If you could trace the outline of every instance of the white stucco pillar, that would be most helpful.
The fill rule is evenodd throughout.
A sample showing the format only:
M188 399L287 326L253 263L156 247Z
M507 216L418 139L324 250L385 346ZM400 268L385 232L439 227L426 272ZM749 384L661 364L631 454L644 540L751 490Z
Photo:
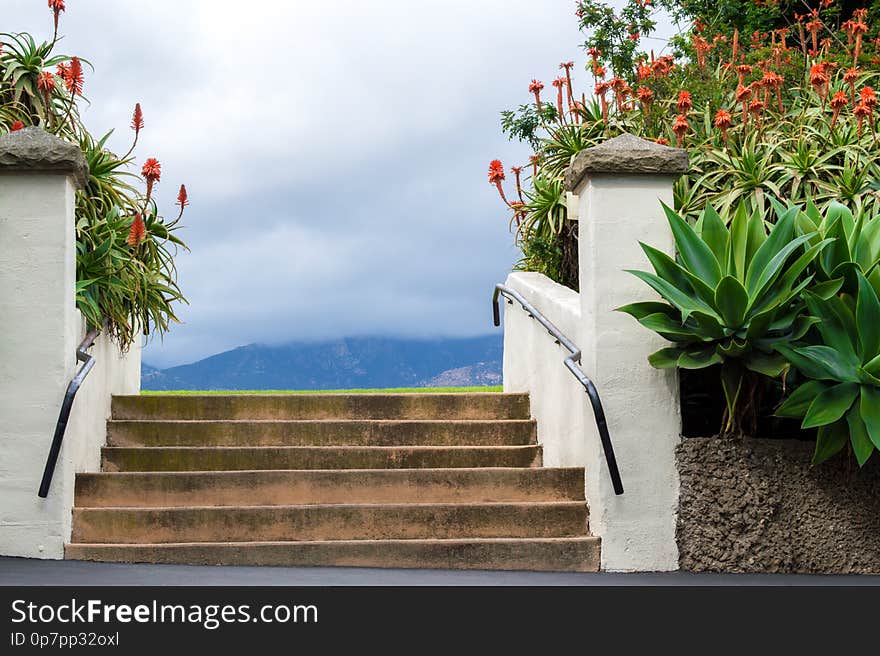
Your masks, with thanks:
M599 389L626 493L615 496L589 406L585 420L587 435L587 496L589 501L592 533L602 537L602 567L610 571L661 571L679 568L675 532L679 484L675 456L681 425L677 375L673 372L656 370L648 364L648 355L666 344L663 340L615 309L629 303L657 298L653 291L625 270L630 269L652 270L638 242L643 241L672 255L674 242L660 203L673 206L672 183L687 170L687 152L624 134L578 154L566 175L566 189L578 196L581 324L578 340L583 352L582 367Z
M73 470L60 464L48 499L38 499L37 491L65 390L75 371L75 348L81 337L81 321L75 306L75 190L86 179L87 165L79 148L37 128L29 128L0 137L0 328L0 555L60 558L70 530L70 511L73 495Z

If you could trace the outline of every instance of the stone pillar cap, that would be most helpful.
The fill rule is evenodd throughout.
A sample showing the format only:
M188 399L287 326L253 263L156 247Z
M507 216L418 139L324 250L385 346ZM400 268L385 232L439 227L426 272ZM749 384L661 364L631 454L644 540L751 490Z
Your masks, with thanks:
M618 136L580 152L575 156L565 175L565 189L574 192L588 175L597 173L608 174L668 175L675 176L687 173L689 164L687 153L684 149L668 147L627 133Z
M80 189L84 187L89 177L89 170L87 162L80 148L73 144L47 132L40 127L29 127L0 136L0 173L15 171L53 172L70 175Z

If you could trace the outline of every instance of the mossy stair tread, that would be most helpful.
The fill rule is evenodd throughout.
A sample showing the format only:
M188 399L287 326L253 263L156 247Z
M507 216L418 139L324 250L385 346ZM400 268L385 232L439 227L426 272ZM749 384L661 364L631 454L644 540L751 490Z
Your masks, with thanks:
M245 565L307 567L362 567L459 570L507 570L593 572L600 568L600 538L587 536L571 538L504 538L453 540L441 539L210 543L125 544L84 543L67 545L66 555L68 559L110 562L127 562L205 565Z
M319 504L280 506L175 507L167 508L74 508L73 542L232 542L236 541L386 539L529 537L574 537L587 535L588 512L585 502L507 502L497 503Z
M76 479L75 505L81 507L232 505L275 505L321 503L344 503L356 500L363 503L415 502L584 501L584 471L580 468L516 468L383 469L211 471L207 472L104 472L78 475Z
M460 445L485 446L524 445L537 443L536 421L529 419L478 420L365 420L359 419L337 420L324 419L312 420L113 420L108 423L108 445L113 446L407 446L453 446Z

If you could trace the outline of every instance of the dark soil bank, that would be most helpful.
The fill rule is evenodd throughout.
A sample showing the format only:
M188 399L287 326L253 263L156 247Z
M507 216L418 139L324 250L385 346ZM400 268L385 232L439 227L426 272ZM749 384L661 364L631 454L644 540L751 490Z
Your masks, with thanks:
M695 571L799 573L880 573L880 458L876 453L861 471L852 455L845 452L818 467L810 467L813 445L810 441L696 438L683 440L677 451L681 485L677 532L681 569Z

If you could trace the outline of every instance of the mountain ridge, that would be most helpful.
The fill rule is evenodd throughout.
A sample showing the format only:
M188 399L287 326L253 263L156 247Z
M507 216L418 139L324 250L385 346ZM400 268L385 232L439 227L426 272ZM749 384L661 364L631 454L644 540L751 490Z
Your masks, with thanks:
M143 363L142 368L142 389L151 391L174 390L327 390L338 389L499 385L501 380L503 337L499 334L465 338L437 338L353 337L314 342L293 342L279 345L249 344L205 358L193 363L162 369Z

